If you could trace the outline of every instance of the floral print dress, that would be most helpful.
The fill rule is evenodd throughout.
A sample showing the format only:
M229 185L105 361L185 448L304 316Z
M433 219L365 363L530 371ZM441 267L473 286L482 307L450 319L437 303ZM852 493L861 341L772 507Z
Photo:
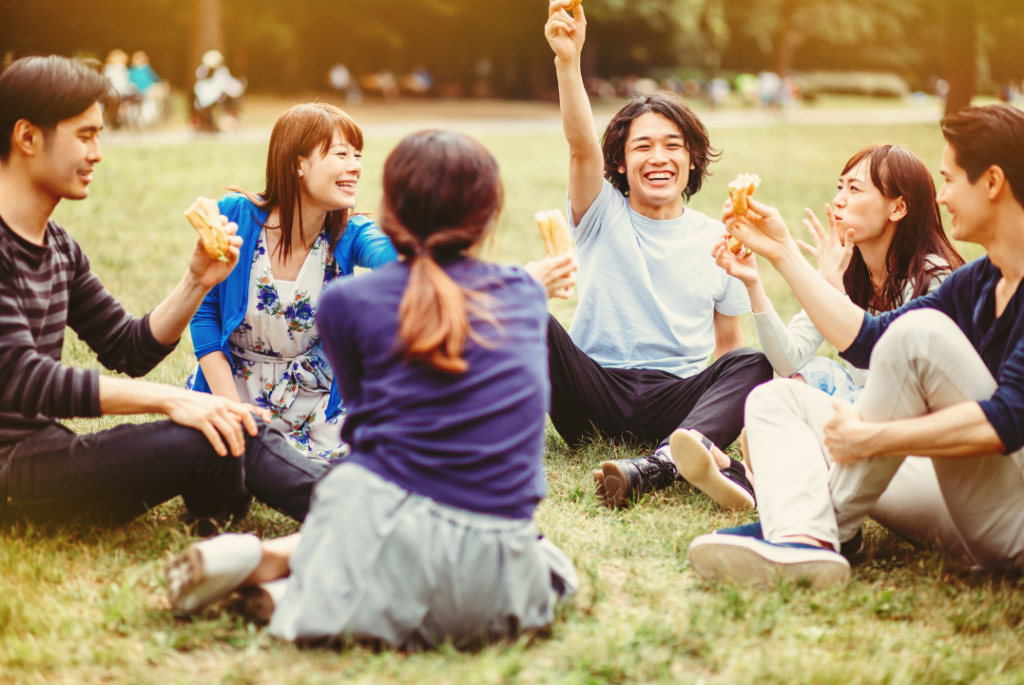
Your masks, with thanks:
M322 232L306 258L294 283L275 282L266 248L266 229L262 229L256 245L252 264L247 309L243 321L229 337L230 359L236 385L241 401L269 410L272 416L271 425L284 433L294 447L308 456L332 461L346 455L349 450L340 437L342 414L330 420L325 416L334 373L323 356L318 331L315 325L316 306L323 288L337 273L327 234ZM192 388L194 373L187 387Z

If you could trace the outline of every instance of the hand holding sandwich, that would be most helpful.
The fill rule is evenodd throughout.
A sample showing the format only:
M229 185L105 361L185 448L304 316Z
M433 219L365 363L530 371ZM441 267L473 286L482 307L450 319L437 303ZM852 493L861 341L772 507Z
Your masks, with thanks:
M549 5L549 18L545 28L545 36L556 56L556 60L571 62L579 59L585 41L587 24L582 5L578 0L550 0Z
M572 288L576 283L576 276L577 264L574 251L570 251L535 262L528 263L523 267L525 271L546 288L549 298L570 299L572 292Z
M216 202L207 198L199 197L186 213L186 217L200 235L190 260L189 272L203 288L209 290L224 280L238 262L242 239L236 235L237 227L221 214Z
M727 200L723 207L722 219L729 234L754 252L766 258L775 266L783 258L794 254L802 259L799 249L788 228L777 209L751 198L747 198L748 210L743 216L736 216L731 199Z

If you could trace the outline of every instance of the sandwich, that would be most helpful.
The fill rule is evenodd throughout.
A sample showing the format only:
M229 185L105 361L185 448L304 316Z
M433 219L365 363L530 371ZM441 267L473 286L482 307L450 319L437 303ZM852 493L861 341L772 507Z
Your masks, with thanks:
M216 202L206 197L199 197L185 213L186 217L199 234L203 248L210 259L227 262L228 246L228 237L222 227L220 210Z
M740 174L736 179L728 184L728 191L733 203L733 211L736 216L743 216L747 214L748 208L748 204L747 200L755 191L762 181L757 174Z
M535 213L535 217L545 245L547 256L551 257L563 254L573 248L567 221L560 209L553 209Z
M757 174L740 174L736 179L728 184L728 191L733 204L733 212L735 216L745 216L749 210L748 199L755 191L762 181ZM730 237L728 241L729 250L741 258L745 258L751 254L750 250L734 237Z
M730 236L728 240L728 248L733 254L737 255L740 259L744 259L752 253L752 251L744 245L737 239L734 237Z

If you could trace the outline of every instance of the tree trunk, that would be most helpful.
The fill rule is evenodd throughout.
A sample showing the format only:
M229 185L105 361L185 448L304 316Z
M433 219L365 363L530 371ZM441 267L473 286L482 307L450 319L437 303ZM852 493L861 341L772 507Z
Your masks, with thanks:
M802 3L789 1L782 3L780 21L781 29L778 33L778 47L776 59L776 70L779 75L785 75L792 70L795 61L796 53L806 40L806 35L794 26L794 17Z
M232 74L238 78L247 77L248 65L248 51L247 34L249 15L249 0L235 0L231 19L232 31L232 37L231 48L233 53L232 66Z
M975 5L975 0L947 0L946 15L946 45L948 93L945 114L949 115L957 112L970 104L976 88L977 56L977 19Z
M192 0L192 33L191 48L186 72L190 86L195 83L195 71L201 62L202 56L208 50L214 50L224 51L224 40L222 27L221 0Z

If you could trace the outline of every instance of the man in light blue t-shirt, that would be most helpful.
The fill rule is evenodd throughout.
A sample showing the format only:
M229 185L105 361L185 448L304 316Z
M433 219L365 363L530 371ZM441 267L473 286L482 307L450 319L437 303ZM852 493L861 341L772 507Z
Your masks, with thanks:
M725 232L722 223L684 206L683 201L699 190L716 153L710 146L705 127L680 98L664 92L632 100L611 120L601 147L580 70L587 21L582 6L568 14L572 0L551 0L545 34L555 54L563 125L570 148L568 207L579 264L579 304L568 333L551 317L548 336L552 397L550 413L555 429L573 446L595 430L610 436L660 442L657 452L645 458L604 462L595 474L598 491L609 507L617 507L684 477L725 507L743 509L754 506L752 490L743 466L720 451L737 438L742 428L744 400L755 386L772 378L772 368L761 352L744 346L739 317L751 309L743 286L716 267L711 248Z

